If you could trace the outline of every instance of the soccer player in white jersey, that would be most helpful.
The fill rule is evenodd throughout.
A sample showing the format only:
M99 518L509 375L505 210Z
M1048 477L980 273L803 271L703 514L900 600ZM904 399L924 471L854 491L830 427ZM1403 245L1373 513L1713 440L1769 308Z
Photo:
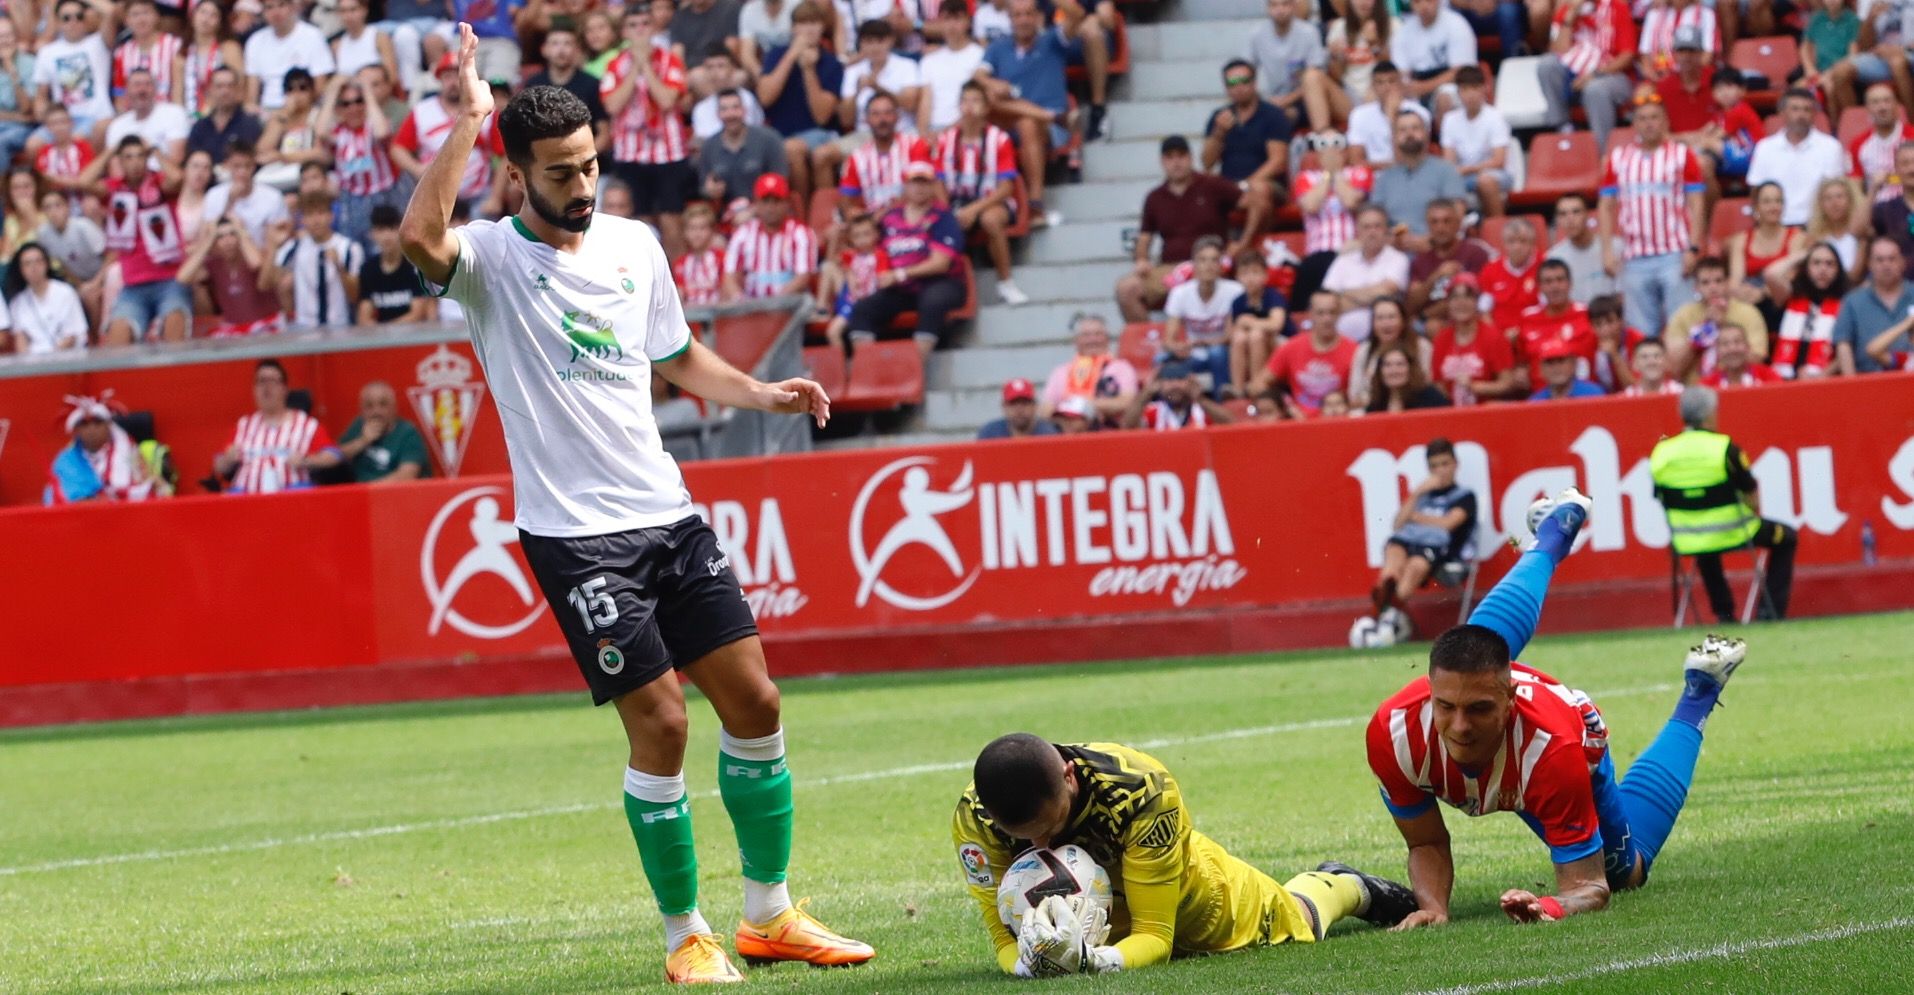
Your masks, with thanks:
M680 670L710 699L722 723L718 782L742 854L745 901L735 946L746 960L792 960L821 965L855 964L873 957L870 946L835 934L792 903L785 886L793 817L776 686L769 680L756 626L723 550L693 509L680 472L662 448L649 404L652 371L716 404L828 419L830 401L818 384L800 378L767 385L733 369L690 335L660 242L643 223L592 213L599 173L589 111L564 88L536 85L515 96L499 115L510 182L524 191L521 212L507 220L449 228L465 162L495 101L474 66L478 39L461 23L458 70L462 85L452 133L419 182L400 229L404 250L435 292L463 305L478 356L500 406L516 489L516 519L524 552L598 704L613 702L630 742L623 802L644 870L666 921L668 978L677 983L742 981L697 908L697 864L682 768L686 739L685 698L673 671Z

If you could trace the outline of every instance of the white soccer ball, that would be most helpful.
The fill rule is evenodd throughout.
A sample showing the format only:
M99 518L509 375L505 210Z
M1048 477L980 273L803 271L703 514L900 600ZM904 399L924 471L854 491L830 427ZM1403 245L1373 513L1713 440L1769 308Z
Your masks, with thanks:
M1410 618L1400 608L1392 607L1385 610L1379 618L1380 631L1388 640L1380 645L1392 645L1409 641L1414 636L1414 627Z
M1013 860L998 889L997 905L1000 919L1013 934L1019 933L1025 914L1052 895L1068 899L1082 894L1093 899L1108 913L1113 903L1110 876L1084 849L1073 844L1053 849L1034 847L1025 851Z
M1368 615L1361 615L1353 622L1349 631L1348 640L1351 648L1362 649L1375 647L1381 629L1376 618Z

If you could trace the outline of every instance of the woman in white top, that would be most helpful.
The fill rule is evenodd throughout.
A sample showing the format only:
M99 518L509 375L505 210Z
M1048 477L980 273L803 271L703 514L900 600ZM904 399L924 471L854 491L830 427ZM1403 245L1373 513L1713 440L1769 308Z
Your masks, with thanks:
M1817 189L1809 223L1805 231L1806 238L1797 240L1796 251L1768 270L1783 284L1792 280L1795 271L1812 246L1825 241L1835 249L1845 270L1857 285L1866 279L1866 261L1859 235L1870 230L1871 218L1858 183L1850 177L1830 177L1821 181Z
M11 294L8 308L11 312L15 352L31 354L69 350L82 351L87 348L87 322L78 293L66 282L52 278L49 254L36 242L28 242L21 247L15 258L8 284Z
M213 183L214 169L210 153L201 149L189 153L183 166L181 186L175 202L175 212L183 244L189 244L197 235L203 219L205 196Z
M362 68L373 65L383 65L389 79L405 79L398 71L398 61L392 40L385 32L369 24L367 0L339 0L336 9L344 29L332 41L338 75L349 77L356 75Z
M1331 77L1341 82L1352 104L1359 105L1372 100L1371 81L1374 65L1389 55L1392 23L1389 5L1385 0L1348 0L1347 13L1331 22L1327 32L1328 69Z
M1387 295L1373 301L1370 308L1370 335L1358 347L1351 365L1347 395L1350 406L1361 410L1369 404L1370 392L1383 347L1394 342L1413 340L1413 349L1426 382L1431 367L1433 347L1428 340L1414 334L1410 329L1405 306L1401 298Z

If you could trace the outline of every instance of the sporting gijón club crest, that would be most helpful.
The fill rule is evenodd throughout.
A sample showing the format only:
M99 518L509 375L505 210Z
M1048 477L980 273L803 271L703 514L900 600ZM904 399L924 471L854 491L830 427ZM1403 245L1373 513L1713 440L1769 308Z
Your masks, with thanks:
M486 389L483 383L472 379L473 362L442 344L417 365L418 384L407 391L430 449L446 477L456 478L468 447Z

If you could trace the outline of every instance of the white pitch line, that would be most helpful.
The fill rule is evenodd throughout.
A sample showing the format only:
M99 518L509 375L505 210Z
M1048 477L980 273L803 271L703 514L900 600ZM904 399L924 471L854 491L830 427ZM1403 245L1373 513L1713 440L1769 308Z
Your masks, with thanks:
M1749 953L1789 948L1844 939L1873 933L1914 927L1914 916L1904 916L1876 922L1850 924L1801 935L1725 943L1690 950L1670 951L1645 957L1614 961L1574 971L1550 975L1466 985L1418 993L1416 995L1481 995L1563 984L1642 969L1672 966L1707 960L1723 959Z
M437 830L454 829L619 808L620 803L591 802L335 831L177 849L137 851L0 867L0 877L83 868L261 851L289 846L367 839ZM1295 732L1347 727L1367 722L1371 716L1365 715L1230 729L1198 734L1135 741L1132 745L1142 749L1158 749ZM970 768L972 760L911 765L800 780L796 785L807 788L895 779L925 774L953 772ZM1674 684L1657 684L1591 694L1596 700L1674 690ZM719 797L715 789L692 794L694 799Z

